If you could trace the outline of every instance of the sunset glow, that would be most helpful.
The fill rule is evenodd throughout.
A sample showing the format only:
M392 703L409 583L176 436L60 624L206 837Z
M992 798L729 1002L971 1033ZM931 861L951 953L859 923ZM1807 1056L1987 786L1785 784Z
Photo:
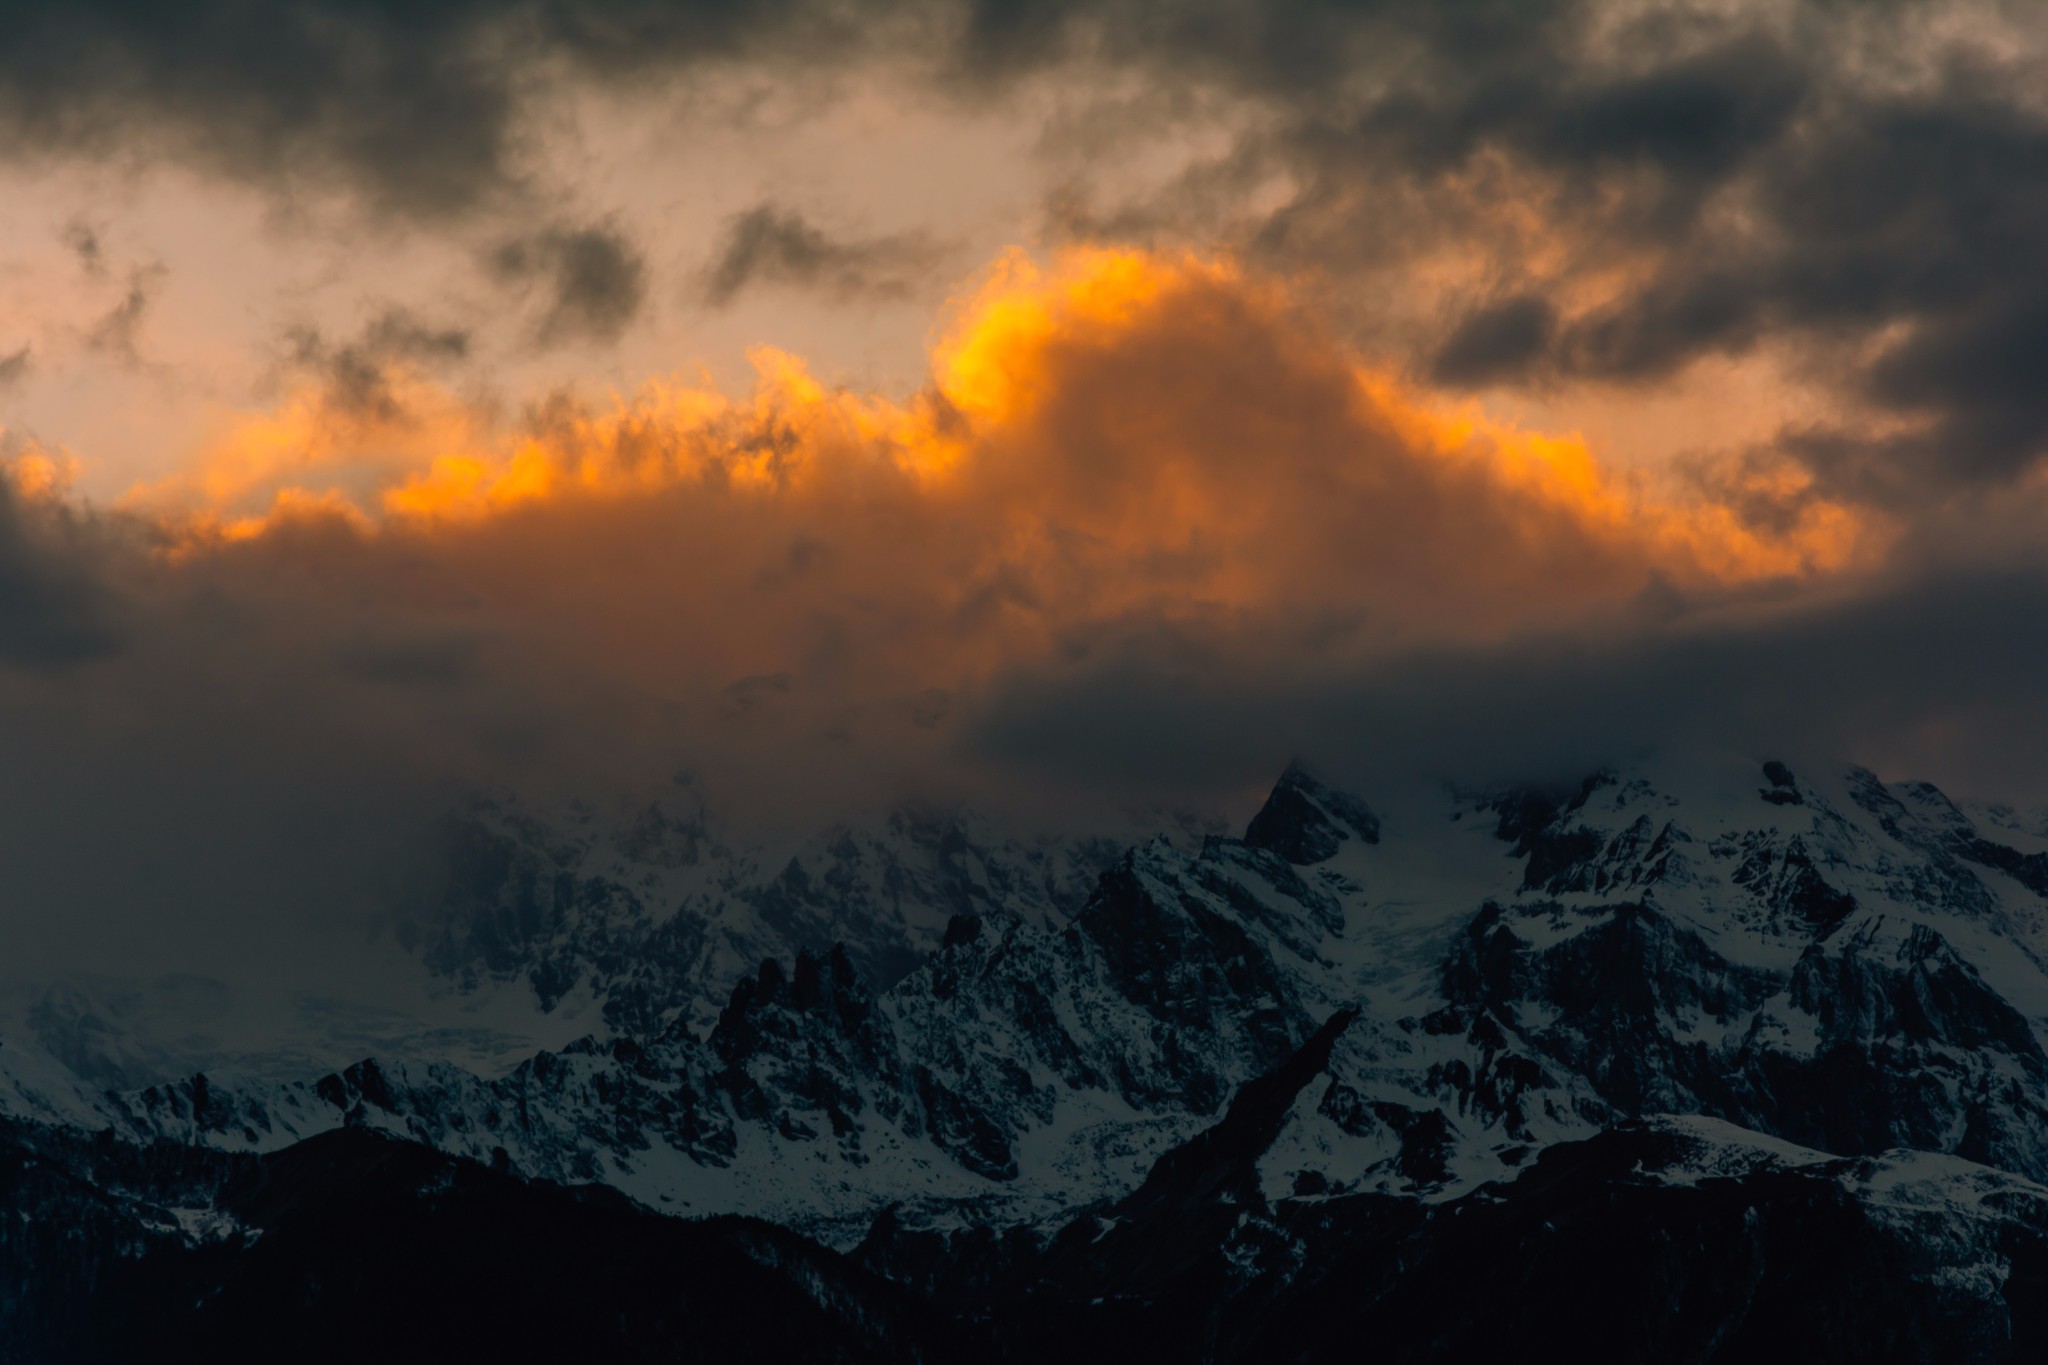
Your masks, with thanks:
M805 535L832 546L842 587L930 598L953 620L998 582L1010 608L964 632L927 640L911 666L952 685L1035 653L1068 630L1136 615L1210 620L1332 609L1365 611L1425 634L1491 634L1530 610L1578 610L1637 591L1649 579L1720 590L1754 580L1834 575L1870 563L1887 540L1883 520L1820 497L1804 500L1792 521L1759 527L1699 488L1611 470L1577 434L1529 431L1486 418L1472 401L1439 397L1344 346L1281 280L1254 277L1228 260L1127 250L1073 251L1041 266L1019 251L1003 256L940 326L928 385L903 398L823 385L798 356L758 347L754 390L738 396L672 379L651 379L628 397L561 403L506 422L399 364L382 372L378 407L341 412L317 386L300 387L273 409L230 415L183 476L131 490L121 505L169 531L168 554L187 561L309 521L334 520L366 540L427 538L459 561L494 518L596 523L639 501L722 521L721 553L764 564ZM1741 473L1748 485L1781 500L1805 491L1808 479L1783 464ZM681 573L694 556L681 546L664 552ZM766 625L749 609L746 633Z

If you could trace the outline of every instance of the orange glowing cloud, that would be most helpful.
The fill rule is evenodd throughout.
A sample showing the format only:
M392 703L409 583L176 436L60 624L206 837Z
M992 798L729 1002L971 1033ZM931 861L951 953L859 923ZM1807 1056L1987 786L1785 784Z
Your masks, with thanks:
M0 474L14 494L32 501L53 501L63 499L70 491L77 468L76 458L60 451L53 452L37 444L31 444L0 465ZM0 428L0 438L5 436L4 428Z
M375 413L340 413L311 387L268 412L233 417L186 475L133 493L129 505L176 528L184 556L283 553L314 520L341 526L360 560L398 546L413 578L513 619L540 619L583 657L605 657L650 686L804 667L868 676L875 687L970 681L1015 660L1082 648L1091 634L1139 621L1214 631L1312 629L1359 645L1420 637L1477 637L1630 597L1653 580L1701 588L1845 570L1882 552L1885 532L1851 509L1808 498L1791 469L1747 471L1749 490L1801 510L1763 529L1722 500L1611 473L1578 436L1524 430L1421 392L1334 341L1287 287L1217 259L1092 249L1043 266L1013 252L963 299L933 354L931 384L908 399L827 387L794 356L763 348L751 394L660 381L602 408L558 398L509 427L412 375L387 375L394 402Z

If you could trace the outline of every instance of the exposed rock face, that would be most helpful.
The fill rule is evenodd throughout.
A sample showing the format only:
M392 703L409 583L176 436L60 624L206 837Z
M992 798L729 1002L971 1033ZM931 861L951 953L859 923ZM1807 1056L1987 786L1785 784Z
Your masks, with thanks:
M1348 1008L1334 1015L1294 1053L1273 1070L1246 1082L1237 1092L1221 1120L1161 1157L1135 1191L1110 1207L1111 1218L1147 1221L1172 1208L1192 1209L1223 1202L1255 1201L1259 1198L1257 1162L1273 1144L1301 1090L1328 1067L1334 1045L1358 1015Z
M1335 856L1347 841L1355 839L1371 845L1379 841L1379 820L1361 800L1326 786L1295 764L1286 771L1264 805L1247 826L1245 843L1274 853L1292 863L1306 866L1324 862Z

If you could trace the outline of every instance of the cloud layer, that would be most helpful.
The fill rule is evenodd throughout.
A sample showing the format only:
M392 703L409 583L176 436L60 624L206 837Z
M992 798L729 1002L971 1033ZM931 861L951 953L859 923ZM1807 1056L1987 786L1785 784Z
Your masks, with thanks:
M393 315L344 346L307 340L308 380L273 409L244 413L180 478L136 490L121 512L89 514L66 499L41 455L20 461L7 588L20 601L5 648L24 698L58 713L42 733L105 756L89 733L109 715L178 718L177 764L203 786L216 775L182 750L218 722L222 751L296 756L265 771L292 791L359 792L366 777L421 796L477 782L627 788L691 767L768 805L869 799L921 787L1108 799L1219 799L1254 786L1314 733L1297 722L1447 649L1480 658L1542 635L1647 638L1701 612L1792 598L1870 570L1896 532L1849 507L1808 499L1799 518L1759 526L1728 501L1606 469L1576 437L1528 431L1407 387L1346 348L1287 287L1212 258L1082 251L1047 269L1016 255L995 266L934 351L930 385L907 399L821 387L794 357L764 351L749 395L661 382L612 407L561 395L507 421L437 385L419 364L460 348L460 338ZM1084 739L1104 717L1074 716L1069 743L1033 742L1024 764L1002 742L1107 685L1181 758L1130 754Z
M315 528L355 547L369 573L380 560L435 561L432 577L456 597L487 576L507 612L626 559L636 571L593 595L591 617L616 615L632 649L669 659L671 685L694 691L752 674L830 670L880 688L961 687L1026 659L1083 651L1097 634L1166 628L1315 634L1329 650L1377 651L1415 639L1485 639L1633 600L1647 591L1726 593L1848 568L1880 552L1887 531L1844 506L1812 501L1797 519L1759 527L1726 501L1606 470L1578 438L1522 430L1407 387L1345 347L1283 286L1213 259L1079 251L1048 271L1014 255L997 266L935 351L930 385L907 400L822 387L794 356L762 350L756 390L741 397L664 382L610 408L558 395L509 425L453 396L407 363L425 335L389 319L336 357L331 378L237 421L181 479L134 495L190 562L222 566L266 555ZM1729 477L1798 481L1792 466Z
M2026 6L1366 0L680 4L636 0L163 6L83 0L18 5L0 68L0 133L9 167L171 168L263 197L276 241L327 253L276 291L309 299L322 272L359 270L361 296L271 328L267 393L216 390L206 437L111 508L67 493L64 432L0 431L0 691L15 718L0 792L0 857L52 901L274 907L296 887L363 899L362 849L397 843L461 786L504 782L547 792L641 790L689 767L765 818L801 822L915 789L1018 802L1077 818L1088 801L1238 802L1298 753L1354 772L1495 780L1585 768L1664 743L1851 756L1969 787L2048 798L2048 728L2035 716L2048 420L2048 107L2039 99L2048 27ZM240 305L224 274L161 267L139 228L64 209L44 233L88 286L0 349L0 396L11 404L93 362L147 383L207 386L210 361L181 362L180 291ZM919 382L866 382L764 346L751 388L693 375L661 301L708 330L814 306L852 316L941 295L983 215L1026 244L956 295ZM969 113L1023 130L998 147L1025 203L967 209L912 174L817 198L771 154L788 121L845 119L844 150L902 135ZM427 240L467 275L440 292L382 284L380 252ZM725 185L662 184L667 158L721 137ZM559 377L640 344L663 374L602 372L618 394ZM327 242L306 205L334 203L370 244ZM659 235L677 206L702 209L694 237ZM1582 431L1648 431L1647 453Z
M446 0L405 6L203 0L170 16L121 0L16 5L16 35L0 65L0 130L16 158L175 159L293 196L312 190L352 195L385 220L430 224L498 214L530 221L574 173L539 155L560 102L576 91L652 99L676 76L742 72L792 85L886 64L916 96L988 105L1031 81L1107 91L1143 116L1097 119L1099 140L1132 142L1171 129L1182 107L1219 108L1229 144L1165 190L1080 186L1054 207L1053 221L1230 247L1270 266L1321 273L1422 373L1459 386L1657 385L1702 359L1767 353L1831 400L1775 438L1835 494L1898 506L2010 481L2038 467L2048 423L2035 375L2048 331L2048 285L2036 246L2048 224L2048 115L2038 99L2048 27L2028 6L1847 6L1819 0L1642 7L1610 0L1556 4L1194 0L1123 0L1102 4L903 0L854 12L805 0L750 6L629 0ZM842 297L895 289L932 267L929 233L838 240L769 199L738 218L711 254L702 292L716 304L763 280L810 285ZM533 326L542 342L615 339L640 310L648 268L640 248L610 228L586 226L514 233L496 254L500 275L548 294ZM148 298L142 280L97 336L118 351Z

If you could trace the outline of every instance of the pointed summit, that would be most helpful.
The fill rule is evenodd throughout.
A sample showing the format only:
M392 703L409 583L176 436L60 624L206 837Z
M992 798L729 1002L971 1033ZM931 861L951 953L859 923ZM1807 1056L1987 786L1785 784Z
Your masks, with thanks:
M1245 843L1274 853L1298 866L1314 865L1332 858L1347 840L1355 838L1372 845L1379 842L1379 819L1361 800L1328 786L1311 775L1297 762L1284 772L1261 810L1253 817L1246 830Z

